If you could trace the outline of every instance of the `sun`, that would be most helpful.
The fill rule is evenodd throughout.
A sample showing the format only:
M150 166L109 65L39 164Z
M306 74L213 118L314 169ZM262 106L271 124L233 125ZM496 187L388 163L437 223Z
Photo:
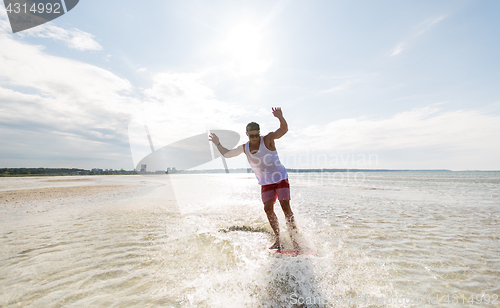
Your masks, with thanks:
M270 63L270 62L264 60L263 49L263 36L258 26L243 24L231 28L231 29L223 40L220 46L221 54L225 57L226 63L230 64L235 69L241 74L248 74L261 72L266 70Z
M234 58L238 59L243 59L251 57L257 54L260 50L261 36L257 28L249 25L240 25L230 31L222 45L224 52Z

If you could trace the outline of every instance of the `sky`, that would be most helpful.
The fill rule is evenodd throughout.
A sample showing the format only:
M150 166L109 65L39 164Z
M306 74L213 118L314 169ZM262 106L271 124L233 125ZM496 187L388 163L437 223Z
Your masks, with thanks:
M113 1L82 0L74 9L59 18L34 28L13 34L2 2L0 10L0 168L19 167L133 169L140 159L151 152L145 126L149 131L155 149L216 129L233 130L242 136L238 144L246 143L245 126L249 121L259 122L263 135L278 128L280 123L271 113L271 107L281 107L290 131L275 143L282 162L287 168L430 169L470 170L500 170L500 34L500 1L303 1L293 0L271 1ZM244 155L226 160L229 168L249 167ZM196 168L201 169L224 168L219 157Z

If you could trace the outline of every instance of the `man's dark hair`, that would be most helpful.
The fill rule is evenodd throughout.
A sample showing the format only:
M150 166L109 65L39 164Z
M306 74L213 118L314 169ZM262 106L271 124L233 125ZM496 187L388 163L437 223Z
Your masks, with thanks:
M260 130L260 128L259 124L258 124L254 122L249 122L251 123L247 124L246 129L247 132L254 130Z

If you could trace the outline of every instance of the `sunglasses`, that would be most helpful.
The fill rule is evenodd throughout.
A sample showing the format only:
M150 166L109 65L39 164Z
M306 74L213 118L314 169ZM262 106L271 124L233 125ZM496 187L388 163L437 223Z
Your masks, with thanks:
M249 138L256 138L260 137L260 134L249 134L249 136L248 134Z

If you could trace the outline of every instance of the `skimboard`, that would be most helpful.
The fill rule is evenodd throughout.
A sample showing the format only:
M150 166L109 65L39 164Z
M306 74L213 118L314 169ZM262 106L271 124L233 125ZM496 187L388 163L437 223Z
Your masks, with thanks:
M305 247L299 250L291 249L268 249L269 252L273 254L280 254L285 256L289 256L308 255L312 255L316 256L317 254L316 250Z

